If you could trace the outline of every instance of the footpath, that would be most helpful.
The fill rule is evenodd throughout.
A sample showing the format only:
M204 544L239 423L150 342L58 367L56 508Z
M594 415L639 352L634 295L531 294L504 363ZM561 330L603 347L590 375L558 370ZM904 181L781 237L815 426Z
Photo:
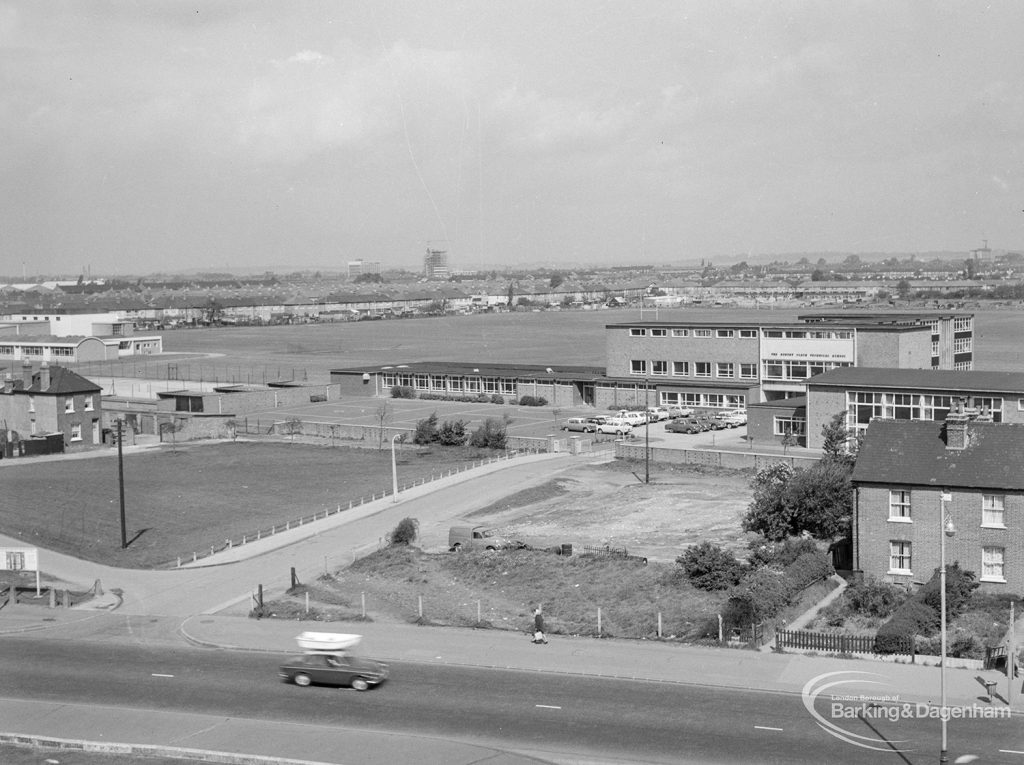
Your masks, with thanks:
M940 705L940 668L918 664L675 644L671 642L581 638L549 634L549 645L532 645L525 631L480 630L369 622L331 623L249 618L241 599L228 597L238 586L226 578L221 586L234 589L204 595L222 605L211 609L198 598L189 611L166 610L180 602L181 595L146 602L146 608L132 609L132 572L123 572L124 593L107 592L84 608L56 609L20 604L0 610L0 637L30 636L34 639L124 641L261 652L283 656L298 653L295 638L302 631L361 633L365 655L389 661L590 676L700 686L749 693L783 693L807 699L829 683L842 682L842 693L898 697L898 703ZM407 761L509 765L543 762L571 763L598 762L532 752L510 752L488 746L406 735L185 714L0 698L0 742L19 742L140 755L187 756L190 762L370 765ZM948 706L1013 710L1014 715L1024 715L1020 677L1011 695L1005 673L948 667L944 673ZM183 576L195 598L202 584L255 561L241 560L247 552L266 562L270 546L287 542L277 538L271 543L235 548L219 566L158 574ZM350 537L366 515L347 528L341 515L333 522ZM157 593L164 583L144 585L146 572L136 572L138 585ZM333 543L329 531L304 529L327 544ZM424 503L437 504L443 493L419 497ZM91 577L94 573L85 566L80 574Z

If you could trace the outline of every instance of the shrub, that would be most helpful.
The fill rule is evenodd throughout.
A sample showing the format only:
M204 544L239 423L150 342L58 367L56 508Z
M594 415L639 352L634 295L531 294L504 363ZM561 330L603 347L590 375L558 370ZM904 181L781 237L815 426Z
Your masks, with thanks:
M735 589L730 597L728 610L734 619L739 621L756 622L775 616L783 610L790 601L793 591L788 579L781 572L768 568L760 568L747 575Z
M428 417L417 422L413 438L413 443L419 445L426 445L435 442L438 438L438 419L435 411Z
M760 535L748 544L749 553L748 562L752 567L769 566L780 568L785 568L803 554L819 552L817 544L813 539L802 537L789 537L780 541L771 541Z
M506 427L503 421L497 418L487 418L484 423L477 428L470 437L470 445L478 448L505 449L507 442L507 434Z
M504 396L497 394L492 394L489 398L489 402L495 404L504 404L505 402Z
M693 586L708 591L728 589L738 583L743 573L742 566L732 553L713 543L705 541L697 545L692 545L686 549L682 555L676 558L676 562L680 565Z
M391 391L391 398L401 398L412 399L416 398L416 391L410 386L392 386Z
M407 516L398 523L389 536L389 540L392 545L409 545L416 539L418 532L418 520Z
M885 619L889 618L894 612L907 598L907 593L905 589L893 584L870 578L852 585L845 592L845 598L853 611L868 616Z
M876 634L874 644L874 652L881 654L910 653L916 634L911 623L894 618L882 625Z
M437 439L440 444L446 446L463 446L469 438L465 428L466 424L463 420L451 420L444 422L438 431L437 435Z
M546 398L540 396L524 395L519 400L519 405L524 406L545 406L548 402Z
M473 402L478 403L489 403L491 399L490 395L485 393L480 393L473 397Z
M794 592L801 590L834 574L834 569L827 555L816 550L802 554L784 568L784 573Z
M960 568L959 562L946 566L946 595L947 619L952 619L964 612L974 592L979 586L974 573ZM941 606L940 572L937 568L930 580L920 589L916 595L939 615Z

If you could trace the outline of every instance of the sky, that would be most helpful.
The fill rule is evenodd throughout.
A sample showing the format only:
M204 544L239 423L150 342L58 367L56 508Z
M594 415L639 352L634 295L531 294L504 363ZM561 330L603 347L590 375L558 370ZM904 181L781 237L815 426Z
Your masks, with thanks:
M368 1L0 0L0 273L122 275L201 269L339 269L355 258L381 262L384 268L420 268L426 248L447 250L452 269L525 265L732 262L771 253L912 253L1024 248L1024 11L1019 2L782 1L586 0Z

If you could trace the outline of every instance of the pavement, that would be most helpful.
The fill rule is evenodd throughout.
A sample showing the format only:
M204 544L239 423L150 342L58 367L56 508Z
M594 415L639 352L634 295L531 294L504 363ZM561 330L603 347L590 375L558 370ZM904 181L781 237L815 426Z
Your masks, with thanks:
M297 653L295 638L302 631L361 633L364 653L383 660L590 676L702 686L751 693L806 694L826 680L844 679L844 692L897 696L899 703L940 704L942 671L920 664L677 644L671 641L602 639L549 635L549 645L532 645L526 631L462 629L375 622L331 623L249 618L238 596L210 608L198 598L190 609L176 610L182 598L158 596L174 589L193 589L216 575L235 588L235 582L224 577L248 563L240 558L247 552L265 561L281 545L278 555L311 555L302 544L336 544L328 527L303 529L304 541L285 537L235 548L214 567L166 572L110 572L104 576L123 575L118 589L108 588L85 607L68 609L19 604L0 610L0 636L29 635L37 639L130 641L134 643L183 645L287 655ZM469 763L485 760L496 765L548 762L578 765L600 762L546 752L508 751L482 744L324 727L140 710L0 698L0 740L152 755L186 755L195 760L242 763L312 763L381 765L402 761ZM1014 715L1024 715L1024 696L1019 677L1011 695L1006 676L998 672L948 667L944 673L948 706L1012 708ZM352 535L376 513L404 513L421 501L421 510L446 502L442 486L403 496L404 505L385 500L349 517L331 516L332 532ZM519 470L554 471L572 459L539 459ZM464 485L473 476L453 476L449 491L480 495ZM131 600L131 584L151 590L149 600ZM482 472L514 468L522 462L485 468ZM205 595L207 601L227 597L227 591ZM96 568L75 569L83 576L93 577ZM72 566L77 562L56 558L55 565ZM990 698L983 681L996 684Z

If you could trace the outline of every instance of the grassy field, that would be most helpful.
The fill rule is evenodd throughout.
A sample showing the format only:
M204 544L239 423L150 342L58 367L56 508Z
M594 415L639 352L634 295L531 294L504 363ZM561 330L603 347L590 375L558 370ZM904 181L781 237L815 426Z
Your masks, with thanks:
M236 443L193 443L129 454L124 459L127 549L121 549L118 479L116 453L62 462L58 472L50 462L21 461L0 469L5 499L0 507L0 526L5 534L24 540L28 544L118 567L141 568L157 567L233 539L342 505L391 488L390 451L347 447L333 448L296 443L240 441ZM482 457L475 450L409 449L398 451L399 484L404 486Z
M361 595L366 594L367 616L376 621L418 621L418 596L423 595L423 622L436 625L472 626L523 631L530 630L532 607L542 603L547 630L554 634L597 635L597 612L601 610L601 635L628 638L656 638L659 611L662 615L663 636L693 641L718 634L716 615L725 600L724 593L708 593L694 589L679 575L676 564L643 563L604 556L576 555L565 557L533 550L502 553L425 553L417 547L388 547L313 583L304 583L284 597L267 604L269 611L279 618L309 618L326 621L361 618ZM310 613L305 611L305 593L310 593ZM476 620L478 600L482 619Z

